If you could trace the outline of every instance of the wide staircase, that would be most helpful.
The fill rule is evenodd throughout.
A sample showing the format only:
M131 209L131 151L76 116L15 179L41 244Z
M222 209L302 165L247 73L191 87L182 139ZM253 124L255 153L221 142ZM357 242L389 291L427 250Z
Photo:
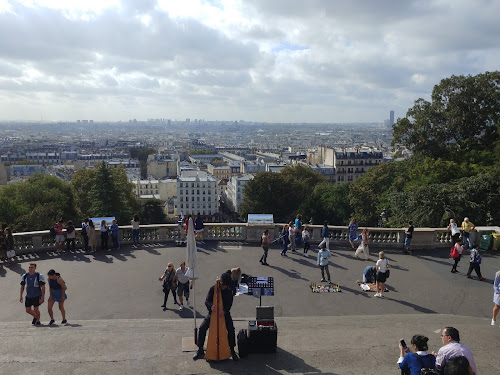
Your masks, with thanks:
M360 310L359 315L277 318L278 332L278 351L273 354L252 354L236 363L230 360L220 362L192 361L193 352L183 351L183 345L193 338L194 323L193 319L131 319L92 320L70 321L68 325L34 327L20 314L21 322L0 323L0 374L48 374L52 375L83 374L296 374L400 374L396 364L399 355L398 340L402 337L409 343L412 335L419 333L429 337L429 351L437 351L441 345L440 329L451 324L459 330L462 339L473 351L480 375L498 375L500 371L500 361L498 353L500 346L500 326L492 327L488 319L453 315L426 314L366 315ZM245 328L250 318L233 317L236 329ZM198 327L202 320L197 320Z

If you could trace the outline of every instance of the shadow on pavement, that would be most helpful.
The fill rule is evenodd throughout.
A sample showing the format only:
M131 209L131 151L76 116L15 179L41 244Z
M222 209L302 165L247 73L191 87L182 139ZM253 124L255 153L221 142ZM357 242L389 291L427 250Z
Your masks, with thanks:
M306 281L309 281L309 279L304 278L300 276L297 272L293 272L293 270L287 270L283 268L269 264L268 267L269 267L283 273L284 274L291 278L298 279Z
M395 302L414 309L416 311L428 314L437 314L437 312L420 306L412 303L395 299L388 297L384 293L384 299Z
M237 362L232 361L231 359L219 362L207 361L212 369L220 371L229 374L276 374L280 373L301 374L313 374L336 375L335 373L329 372L322 372L318 369L308 364L302 359L278 347L277 352L268 354L249 354L247 358L242 358Z

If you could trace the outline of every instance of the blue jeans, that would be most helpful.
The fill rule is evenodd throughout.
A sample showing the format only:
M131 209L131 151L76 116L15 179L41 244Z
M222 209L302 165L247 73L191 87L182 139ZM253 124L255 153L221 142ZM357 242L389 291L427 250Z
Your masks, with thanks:
M138 244L139 242L139 229L132 229L133 242L134 244Z
M464 231L462 234L463 238L463 240L464 248L467 249L467 248L471 249L472 247L470 235L470 233Z

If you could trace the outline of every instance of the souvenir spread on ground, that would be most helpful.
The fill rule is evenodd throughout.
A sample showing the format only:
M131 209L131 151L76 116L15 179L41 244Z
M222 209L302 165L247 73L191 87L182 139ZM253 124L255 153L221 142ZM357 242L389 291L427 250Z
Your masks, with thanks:
M328 284L322 284L312 283L311 282L310 287L313 293L326 293L341 292L341 290L339 284L330 283Z
M376 291L376 284L374 283L364 283L360 282L362 281L356 280L357 283L363 291L377 292ZM384 288L384 292L388 292L389 291L385 286Z

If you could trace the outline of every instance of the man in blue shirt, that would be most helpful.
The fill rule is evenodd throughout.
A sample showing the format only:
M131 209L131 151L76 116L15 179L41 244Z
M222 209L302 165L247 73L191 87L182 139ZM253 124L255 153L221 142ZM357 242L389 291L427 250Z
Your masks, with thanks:
M116 222L116 220L112 220L112 224L110 228L113 246L114 249L120 249L119 238L119 228Z
M36 272L36 263L30 263L28 272L22 275L20 294L20 303L23 303L23 295L25 287L26 289L26 297L24 300L26 312L32 316L33 316L32 324L37 326L41 325L40 320L40 315L39 306L44 303L45 289L45 280L42 274Z

